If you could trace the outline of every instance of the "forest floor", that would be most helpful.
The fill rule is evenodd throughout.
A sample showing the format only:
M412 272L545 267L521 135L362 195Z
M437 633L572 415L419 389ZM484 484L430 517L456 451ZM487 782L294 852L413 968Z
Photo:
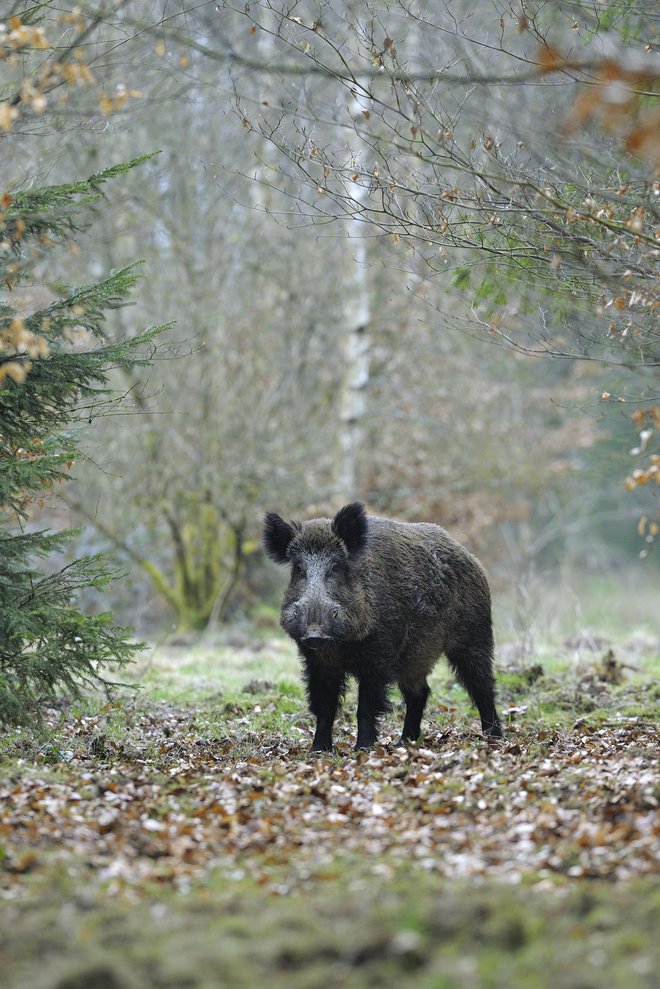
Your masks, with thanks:
M309 753L312 729L292 647L281 638L236 631L213 643L156 648L136 666L140 691L120 690L109 700L93 696L47 711L42 730L11 730L0 742L0 967L3 989L218 989L353 987L436 989L593 989L652 989L660 969L658 715L660 643L646 634L615 643L584 635L531 660L501 649L498 703L507 729L503 741L485 741L463 693L439 663L420 744L397 747L402 714L397 706L385 720L379 745L371 752L353 752L354 696L348 696L332 756Z

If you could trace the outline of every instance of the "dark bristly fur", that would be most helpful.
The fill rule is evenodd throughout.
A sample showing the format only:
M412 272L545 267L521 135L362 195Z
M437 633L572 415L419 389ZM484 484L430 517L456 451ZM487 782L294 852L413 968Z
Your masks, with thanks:
M484 571L478 560L437 525L404 523L367 515L363 504L356 502L342 508L334 518L288 523L272 512L264 517L264 548L277 564L291 564L291 579L282 602L281 625L297 643L302 658L310 708L318 720L312 749L331 750L333 724L349 675L359 680L356 749L373 745L377 737L377 720L388 708L388 687L397 682L407 706L401 742L418 739L423 713L429 693L427 677L442 653L479 710L484 734L501 738L501 724L495 708L490 591Z

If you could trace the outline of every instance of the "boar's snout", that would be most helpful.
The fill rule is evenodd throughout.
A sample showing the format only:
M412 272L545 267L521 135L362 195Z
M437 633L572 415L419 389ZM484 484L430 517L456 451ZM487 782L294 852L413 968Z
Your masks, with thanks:
M317 648L334 641L341 641L347 637L346 621L342 619L341 610L338 606L328 607L321 607L318 603L298 602L290 606L283 608L281 619L282 626L289 635L300 644L310 648Z
M331 636L324 632L321 626L315 625L309 625L301 637L301 642L305 645L312 648L318 647L331 640Z

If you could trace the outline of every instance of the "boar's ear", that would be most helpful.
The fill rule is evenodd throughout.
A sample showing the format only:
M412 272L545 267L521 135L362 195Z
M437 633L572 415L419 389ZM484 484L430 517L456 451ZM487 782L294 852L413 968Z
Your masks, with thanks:
M337 513L332 523L332 529L335 534L345 545L349 553L354 553L363 548L366 542L368 523L365 507L360 501L345 506Z
M286 522L278 515L274 513L266 513L264 518L263 543L266 554L274 561L279 564L287 563L287 550L296 530L295 526Z

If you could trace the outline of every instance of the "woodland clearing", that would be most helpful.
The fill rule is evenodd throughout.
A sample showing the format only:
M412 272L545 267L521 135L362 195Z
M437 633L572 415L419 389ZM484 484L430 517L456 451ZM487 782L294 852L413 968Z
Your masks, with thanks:
M372 752L353 752L353 696L348 696L333 755L320 757L308 751L312 729L292 648L281 639L233 631L220 642L155 649L138 670L143 688L47 710L40 736L21 728L4 738L0 793L0 957L6 987L41 989L254 986L268 979L272 986L468 986L651 987L660 963L656 933L660 919L657 748L657 643L642 635L617 645L592 638L571 641L543 663L511 661L499 671L499 696L507 727L503 742L484 741L461 690L438 665L423 739L416 745L397 747L398 704L383 725L380 743Z

